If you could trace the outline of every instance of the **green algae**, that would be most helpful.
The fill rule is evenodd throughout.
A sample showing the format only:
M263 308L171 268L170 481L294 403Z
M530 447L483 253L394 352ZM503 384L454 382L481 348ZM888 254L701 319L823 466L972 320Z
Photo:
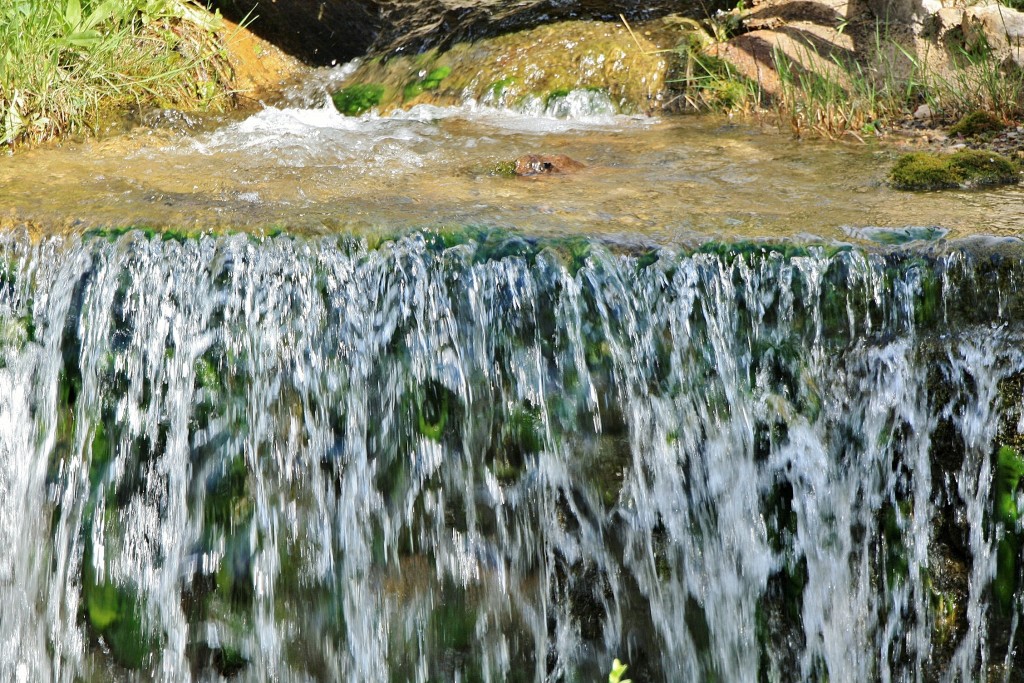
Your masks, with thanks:
M419 79L411 81L403 88L403 101L411 100L425 92L434 91L440 87L442 81L451 74L451 67L447 66L442 66L433 69L423 77Z
M490 83L485 88L485 95L489 95L495 102L500 102L505 91L516 83L516 79L507 77L505 78L501 78Z
M385 87L376 83L355 83L332 94L332 100L338 111L347 116L358 116L380 104L386 93Z
M82 589L86 616L92 629L105 640L115 660L127 668L136 670L142 668L158 649L162 639L158 633L146 623L145 608L142 598L132 585L114 583L109 577L98 578L92 563L92 553L87 551Z

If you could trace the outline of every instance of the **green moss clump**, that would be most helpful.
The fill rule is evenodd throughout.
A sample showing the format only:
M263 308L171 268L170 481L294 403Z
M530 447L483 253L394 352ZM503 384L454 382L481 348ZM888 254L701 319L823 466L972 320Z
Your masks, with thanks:
M961 119L949 129L949 135L960 135L966 137L972 137L992 133L996 133L1005 129L1006 127L1002 120L995 115L989 112L980 110L969 113Z
M447 66L442 66L432 70L423 78L409 82L403 89L403 100L410 100L426 91L432 91L437 90L440 86L441 82L451 74L451 67Z
M899 159L889 174L889 180L893 188L907 190L933 190L960 187L959 179L951 170L947 159L935 154L922 152L907 154Z
M951 155L950 164L962 177L964 183L971 185L988 185L1011 184L1019 181L1019 171L1015 164L1007 158L999 154L977 150L962 150Z
M449 391L439 384L432 382L426 386L423 396L418 399L417 408L417 417L419 433L427 438L436 442L441 442L449 417Z
M1021 479L1024 475L1024 461L1014 448L1004 445L997 451L995 474L993 481L994 496L993 505L995 519L1003 525L1006 531L1006 536L1000 540L997 549L996 575L993 581L992 590L998 606L1004 610L1008 610L1012 604L1017 587L1017 560L1020 548L1020 540L1017 530L1019 512L1016 502L1016 492Z
M134 591L127 587L118 586L108 581L97 582L92 568L88 566L83 590L85 595L85 609L90 624L106 641L114 658L124 666L133 669L140 669L160 646L159 638L145 626L142 604Z
M514 177L516 174L516 160L507 160L496 163L492 170L492 174L505 177Z
M498 100L506 89L516 83L514 78L507 77L495 81L489 84L485 89L495 100Z
M897 190L932 190L965 187L1008 184L1013 184L1019 181L1018 169L1011 160L996 153L977 150L962 150L949 155L920 152L905 155L898 160L889 174L889 182Z
M1015 527L1019 514L1016 504L1015 495L1017 487L1024 474L1024 459L1012 448L1008 446L1002 446L997 453L997 458L994 482L995 498L995 513L998 520L1011 529Z
M381 103L385 93L385 89L382 85L370 83L352 85L333 93L332 99L338 111L347 116L358 116Z

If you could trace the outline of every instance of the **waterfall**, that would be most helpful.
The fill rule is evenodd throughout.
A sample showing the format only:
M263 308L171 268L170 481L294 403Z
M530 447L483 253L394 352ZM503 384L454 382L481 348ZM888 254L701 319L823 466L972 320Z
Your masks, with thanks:
M184 239L135 232L35 241L13 233L0 241L0 671L10 681L144 680L599 681L619 657L634 681L1018 681L1024 666L1021 641L1024 442L1024 259L967 245L929 251L712 244L699 249L629 248L580 239L533 239L506 232L415 233L391 239L206 236Z

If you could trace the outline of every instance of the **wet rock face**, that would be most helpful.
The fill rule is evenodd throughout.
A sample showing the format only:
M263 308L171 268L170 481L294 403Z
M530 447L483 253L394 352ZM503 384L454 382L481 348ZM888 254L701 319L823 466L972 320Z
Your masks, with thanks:
M552 22L574 19L617 20L621 13L632 22L676 13L702 17L727 6L726 0L655 0L638 4L634 0L434 0L215 0L213 4L229 18L238 21L251 12L256 18L252 24L253 31L307 62L317 64L345 61L368 53L380 54L413 53L432 48L444 49L456 43L525 29Z
M585 165L565 155L525 154L516 159L514 174L518 176L531 176L557 174L572 173L585 167Z
M351 76L341 90L333 94L335 105L346 115L358 115L375 107L382 115L395 109L425 104L449 106L471 99L483 104L563 117L573 111L596 113L653 113L663 104L669 61L644 34L646 24L636 24L637 33L632 33L619 22L575 21L550 24L469 43L457 43L445 52L432 49L419 54L366 60Z

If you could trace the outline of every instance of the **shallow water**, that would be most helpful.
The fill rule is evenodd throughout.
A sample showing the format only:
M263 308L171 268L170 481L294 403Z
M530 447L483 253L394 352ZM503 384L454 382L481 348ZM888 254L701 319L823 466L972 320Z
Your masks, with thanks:
M296 105L265 109L247 118L197 133L164 128L139 128L125 136L20 153L0 161L0 206L8 218L54 226L96 227L132 224L173 228L265 230L274 226L314 233L345 231L391 232L420 227L474 225L510 227L541 234L590 233L611 236L637 236L668 243L712 237L775 237L811 234L830 240L861 240L865 227L939 226L953 237L976 233L1015 235L1024 216L1024 189L1015 187L981 192L904 193L891 190L883 182L895 153L888 147L795 140L771 127L700 117L649 119L611 115L596 102L569 118L495 110L470 104L452 108L422 106L396 117L345 118L312 94ZM574 175L514 179L493 173L497 164L527 153L564 153L588 165Z

